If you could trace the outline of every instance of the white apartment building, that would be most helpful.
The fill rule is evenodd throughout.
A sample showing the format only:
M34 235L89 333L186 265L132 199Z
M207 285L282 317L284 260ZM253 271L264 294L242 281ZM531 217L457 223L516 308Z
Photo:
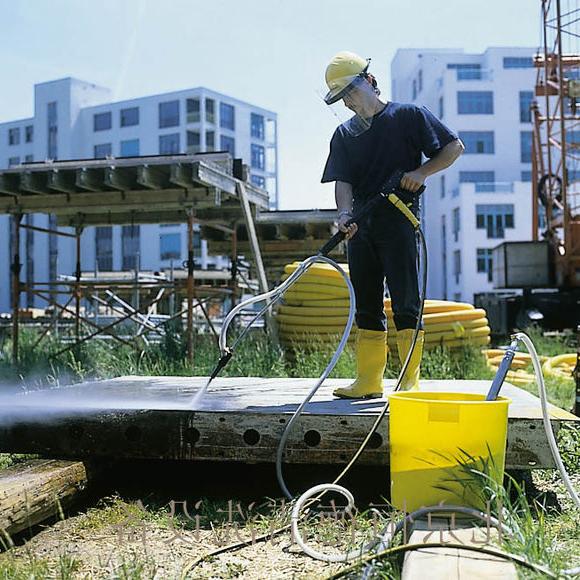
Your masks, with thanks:
M482 54L467 54L453 49L400 49L391 63L391 100L425 105L462 139L466 149L462 157L442 174L432 176L427 182L427 189L423 196L423 224L428 246L428 297L473 302L473 294L491 290L492 249L505 241L532 240L531 148L532 122L530 111L536 76L532 61L535 48L509 48L489 48Z
M251 182L269 192L271 209L278 208L277 117L275 113L202 87L111 103L110 90L73 78L67 78L34 85L34 113L32 117L0 124L0 169L38 161L226 151L249 166ZM153 271L171 267L179 268L187 255L186 225L159 224L155 225L94 227L84 229L81 240L83 266L86 270L113 271L139 269ZM71 275L74 270L74 240L27 230L22 232L22 280L51 281L61 274ZM0 215L0 280L0 313L10 309L9 271L11 251L9 237L11 218ZM207 244L196 234L196 267L226 267L226 260L207 256ZM24 216L24 224L54 228L54 220L45 215ZM31 297L23 296L21 306L45 306Z

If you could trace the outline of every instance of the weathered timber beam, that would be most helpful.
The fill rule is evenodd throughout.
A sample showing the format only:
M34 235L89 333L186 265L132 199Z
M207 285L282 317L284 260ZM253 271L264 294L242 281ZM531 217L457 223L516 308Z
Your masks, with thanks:
M46 174L37 172L26 171L20 174L20 187L21 191L34 194L46 195L47 191Z
M4 174L0 173L0 193L7 194L7 195L16 196L20 194L19 185L18 174Z
M77 170L76 175L76 180L75 185L80 189L93 192L99 192L104 190L104 173L102 168L82 168Z
M178 164L170 165L170 171L169 180L171 184L188 189L193 188L191 165Z
M311 224L316 223L324 224L333 223L336 219L336 210L331 209L325 210L315 209L313 210L262 211L256 212L255 220L257 224L303 224L307 223Z
M92 208L101 211L116 208L150 210L155 205L161 209L165 204L165 209L173 207L177 208L185 207L193 202L196 196L200 198L206 194L206 189L191 190L187 192L180 189L158 191L144 190L127 191L123 193L115 191L101 191L97 193L77 193L71 196L62 194L52 194L45 196L20 196L17 200L7 197L0 200L0 213L7 213L18 211L25 213L60 213L67 214L88 211Z
M169 210L163 208L158 211L144 212L103 212L90 214L86 213L82 214L82 223L84 227L95 226L118 225L125 225L130 223L149 224L170 223L181 224L187 222L187 214L185 209ZM220 230L228 234L232 235L234 230L224 225L224 219L217 221L208 221L195 219L195 222L212 228ZM78 222L78 214L73 214L61 215L57 215L57 226L75 227Z
M47 187L52 190L62 193L73 194L77 191L75 186L76 174L72 171L64 171L54 170L47 173Z
M148 165L144 165L137 168L137 183L146 189L164 189L168 188L170 184L168 175L164 173L157 167Z
M128 168L120 168L113 166L105 168L104 174L104 186L121 191L125 191L133 189L137 185L135 172Z
M5 543L11 544L11 536L29 528L49 518L59 518L63 506L67 507L76 499L96 474L96 465L79 461L38 459L26 461L10 467L0 472L0 535Z

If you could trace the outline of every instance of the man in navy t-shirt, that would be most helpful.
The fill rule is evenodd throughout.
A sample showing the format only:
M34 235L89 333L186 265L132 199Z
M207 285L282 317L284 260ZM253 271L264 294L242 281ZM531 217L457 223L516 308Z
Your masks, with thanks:
M417 275L417 248L414 228L399 210L386 202L357 224L346 224L368 198L378 193L396 170L404 171L401 188L411 192L419 191L427 177L448 167L460 156L464 148L457 135L440 122L427 108L414 105L381 101L375 77L367 72L370 61L349 52L340 52L333 58L326 71L326 80L329 90L324 101L330 105L342 101L355 115L336 129L330 144L330 151L321 182L335 182L335 195L338 212L338 228L346 233L350 275L355 291L357 306L357 380L348 387L336 389L333 395L344 398L370 398L383 396L382 382L386 361L387 347L386 318L384 310L385 282L388 286L396 329L397 349L402 363L407 357L418 320L420 305ZM421 329L402 384L403 389L417 389L425 331ZM423 155L429 160L422 165Z

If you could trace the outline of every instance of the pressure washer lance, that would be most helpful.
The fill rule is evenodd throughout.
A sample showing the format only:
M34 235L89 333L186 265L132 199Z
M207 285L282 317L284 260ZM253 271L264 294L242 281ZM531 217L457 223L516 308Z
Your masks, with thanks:
M228 363L232 357L237 344L243 339L254 323L272 306L281 299L284 293L302 276L311 265L317 262L327 263L339 271L345 280L349 290L350 304L349 321L343 334L348 338L354 319L355 298L350 286L350 281L339 265L328 257L329 253L345 239L346 233L339 230L331 239L322 246L316 255L306 259L284 282L269 292L258 295L238 304L235 308L230 311L224 322L219 338L220 357L206 384L193 398L190 406L195 408L207 391L210 385ZM347 222L347 226L358 223L372 211L378 204L387 200L400 210L411 222L416 230L419 225L419 221L406 204L402 201L397 193L401 194L400 183L405 172L397 170L389 178L379 193L371 197L355 215ZM253 304L265 300L265 305L254 317L234 342L231 347L226 344L228 327L235 316L243 309ZM419 195L426 189L423 185L418 191L410 195ZM342 352L344 346L339 350L338 355Z
M510 368L516 353L519 341L514 335L510 344L507 348L504 356L499 366L486 397L486 401L492 401L496 400Z

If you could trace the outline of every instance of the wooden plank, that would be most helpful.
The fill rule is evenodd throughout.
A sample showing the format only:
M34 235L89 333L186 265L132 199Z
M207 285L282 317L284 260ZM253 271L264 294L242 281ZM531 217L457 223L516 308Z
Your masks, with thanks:
M256 224L283 224L283 223L303 225L307 223L326 224L334 224L337 213L335 209L322 210L318 209L306 210L284 210L258 211L256 215Z
M249 237L250 244L257 270L259 286L262 293L266 293L269 289L257 235L252 213L244 182L236 181L236 190L239 196L246 227Z
M145 190L133 190L124 192L114 191L97 191L90 193L85 192L75 194L73 201L69 195L51 193L46 196L19 196L18 200L6 199L0 199L0 213L14 211L19 208L24 213L47 212L56 213L69 213L86 212L90 210L103 212L103 207L112 208L117 208L121 211L131 209L142 209L146 211L153 205L175 207L194 200L196 196L205 196L208 192L204 189L191 190L187 192L182 189L160 190L159 191Z
M476 552L452 548L431 548L423 550L416 550L405 554L402 572L401 580L423 580L427 577L431 580L488 580L492 579L505 580L517 580L518 576L516 567L514 563L497 557ZM488 534L486 529L474 527L449 530L445 529L438 529L433 525L422 522L427 529L417 529L412 532L409 543L441 542L481 546L485 544L491 544L492 539L498 537L494 529Z
M47 185L48 189L67 194L76 194L76 185L75 187L76 176L73 171L64 171L54 170L47 173Z
M26 461L0 471L0 535L6 541L10 536L50 518L59 518L63 508L71 504L87 486L89 479L95 472L94 467L89 468L87 464L80 461L38 459Z

